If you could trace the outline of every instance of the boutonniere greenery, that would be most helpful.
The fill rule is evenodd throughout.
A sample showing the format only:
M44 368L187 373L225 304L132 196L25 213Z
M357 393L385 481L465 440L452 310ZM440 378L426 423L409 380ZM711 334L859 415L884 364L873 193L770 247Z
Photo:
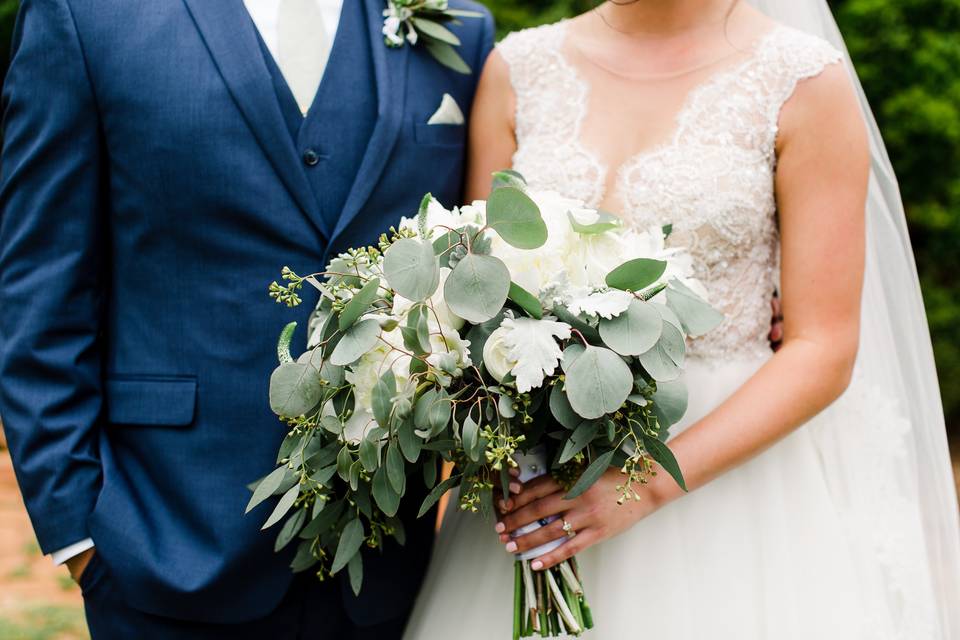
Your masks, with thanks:
M436 60L445 66L462 74L471 74L471 69L455 49L461 44L459 38L443 24L448 23L460 24L459 18L481 18L483 13L449 8L448 0L387 0L387 6L383 13L384 19L383 33L386 45L393 48L399 48L406 44L415 45L422 43Z

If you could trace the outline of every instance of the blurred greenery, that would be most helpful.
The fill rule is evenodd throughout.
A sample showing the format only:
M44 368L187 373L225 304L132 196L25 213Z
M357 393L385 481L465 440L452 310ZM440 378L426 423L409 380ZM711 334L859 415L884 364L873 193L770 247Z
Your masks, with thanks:
M960 190L960 62L960 0L830 0L886 140L902 188L935 347L945 409L953 434L960 437L960 386L953 381L960 380ZM510 31L571 16L593 7L601 0L483 0L496 14L500 36ZM0 72L5 69L16 0L0 0Z
M7 640L79 640L88 638L83 610L75 607L37 606L20 611L14 616L0 615L0 638Z

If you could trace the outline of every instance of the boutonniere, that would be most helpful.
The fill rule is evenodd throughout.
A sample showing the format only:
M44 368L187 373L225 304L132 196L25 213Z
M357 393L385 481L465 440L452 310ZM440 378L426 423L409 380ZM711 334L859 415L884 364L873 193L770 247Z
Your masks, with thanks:
M399 48L406 44L415 45L422 42L434 58L443 65L460 73L470 74L471 70L455 48L461 44L459 38L443 24L446 23L460 24L459 18L480 18L483 14L471 11L450 9L447 0L387 0L387 7L383 13L385 18L382 30L386 45L393 48Z

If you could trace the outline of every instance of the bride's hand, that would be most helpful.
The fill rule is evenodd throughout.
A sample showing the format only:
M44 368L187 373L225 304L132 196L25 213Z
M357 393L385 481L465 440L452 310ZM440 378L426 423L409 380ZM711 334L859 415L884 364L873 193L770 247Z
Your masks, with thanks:
M664 502L660 493L658 480L668 474L655 475L646 487L650 491L642 491L641 499L628 501L621 505L617 501L619 494L616 487L623 483L624 477L617 468L610 468L587 492L572 500L563 499L566 493L550 475L541 476L524 484L520 493L498 504L502 515L495 528L509 553L520 553L554 540L566 537L563 527L566 520L576 534L561 546L531 563L532 568L538 570L551 567L597 543L621 533L643 518L657 510ZM555 515L559 518L529 534L514 538L510 535L521 527Z

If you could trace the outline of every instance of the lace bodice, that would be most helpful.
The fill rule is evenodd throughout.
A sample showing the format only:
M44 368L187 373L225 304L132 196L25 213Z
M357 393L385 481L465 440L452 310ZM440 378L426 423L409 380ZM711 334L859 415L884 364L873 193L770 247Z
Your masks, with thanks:
M631 157L618 169L613 187L623 208L619 213L629 224L644 228L652 225L673 224L670 245L688 247L694 258L696 275L708 290L711 302L727 316L721 327L689 344L689 354L710 359L769 354L770 300L778 282L779 246L774 189L776 160L775 147L780 111L800 80L819 74L829 64L839 61L842 55L824 40L778 25L761 37L741 61L711 77L691 91L675 119L675 130L668 141ZM516 99L516 134L518 146L512 163L534 188L548 189L599 207L607 188L609 169L582 144L579 131L586 117L590 86L563 54L567 21L512 33L497 46L508 65Z

